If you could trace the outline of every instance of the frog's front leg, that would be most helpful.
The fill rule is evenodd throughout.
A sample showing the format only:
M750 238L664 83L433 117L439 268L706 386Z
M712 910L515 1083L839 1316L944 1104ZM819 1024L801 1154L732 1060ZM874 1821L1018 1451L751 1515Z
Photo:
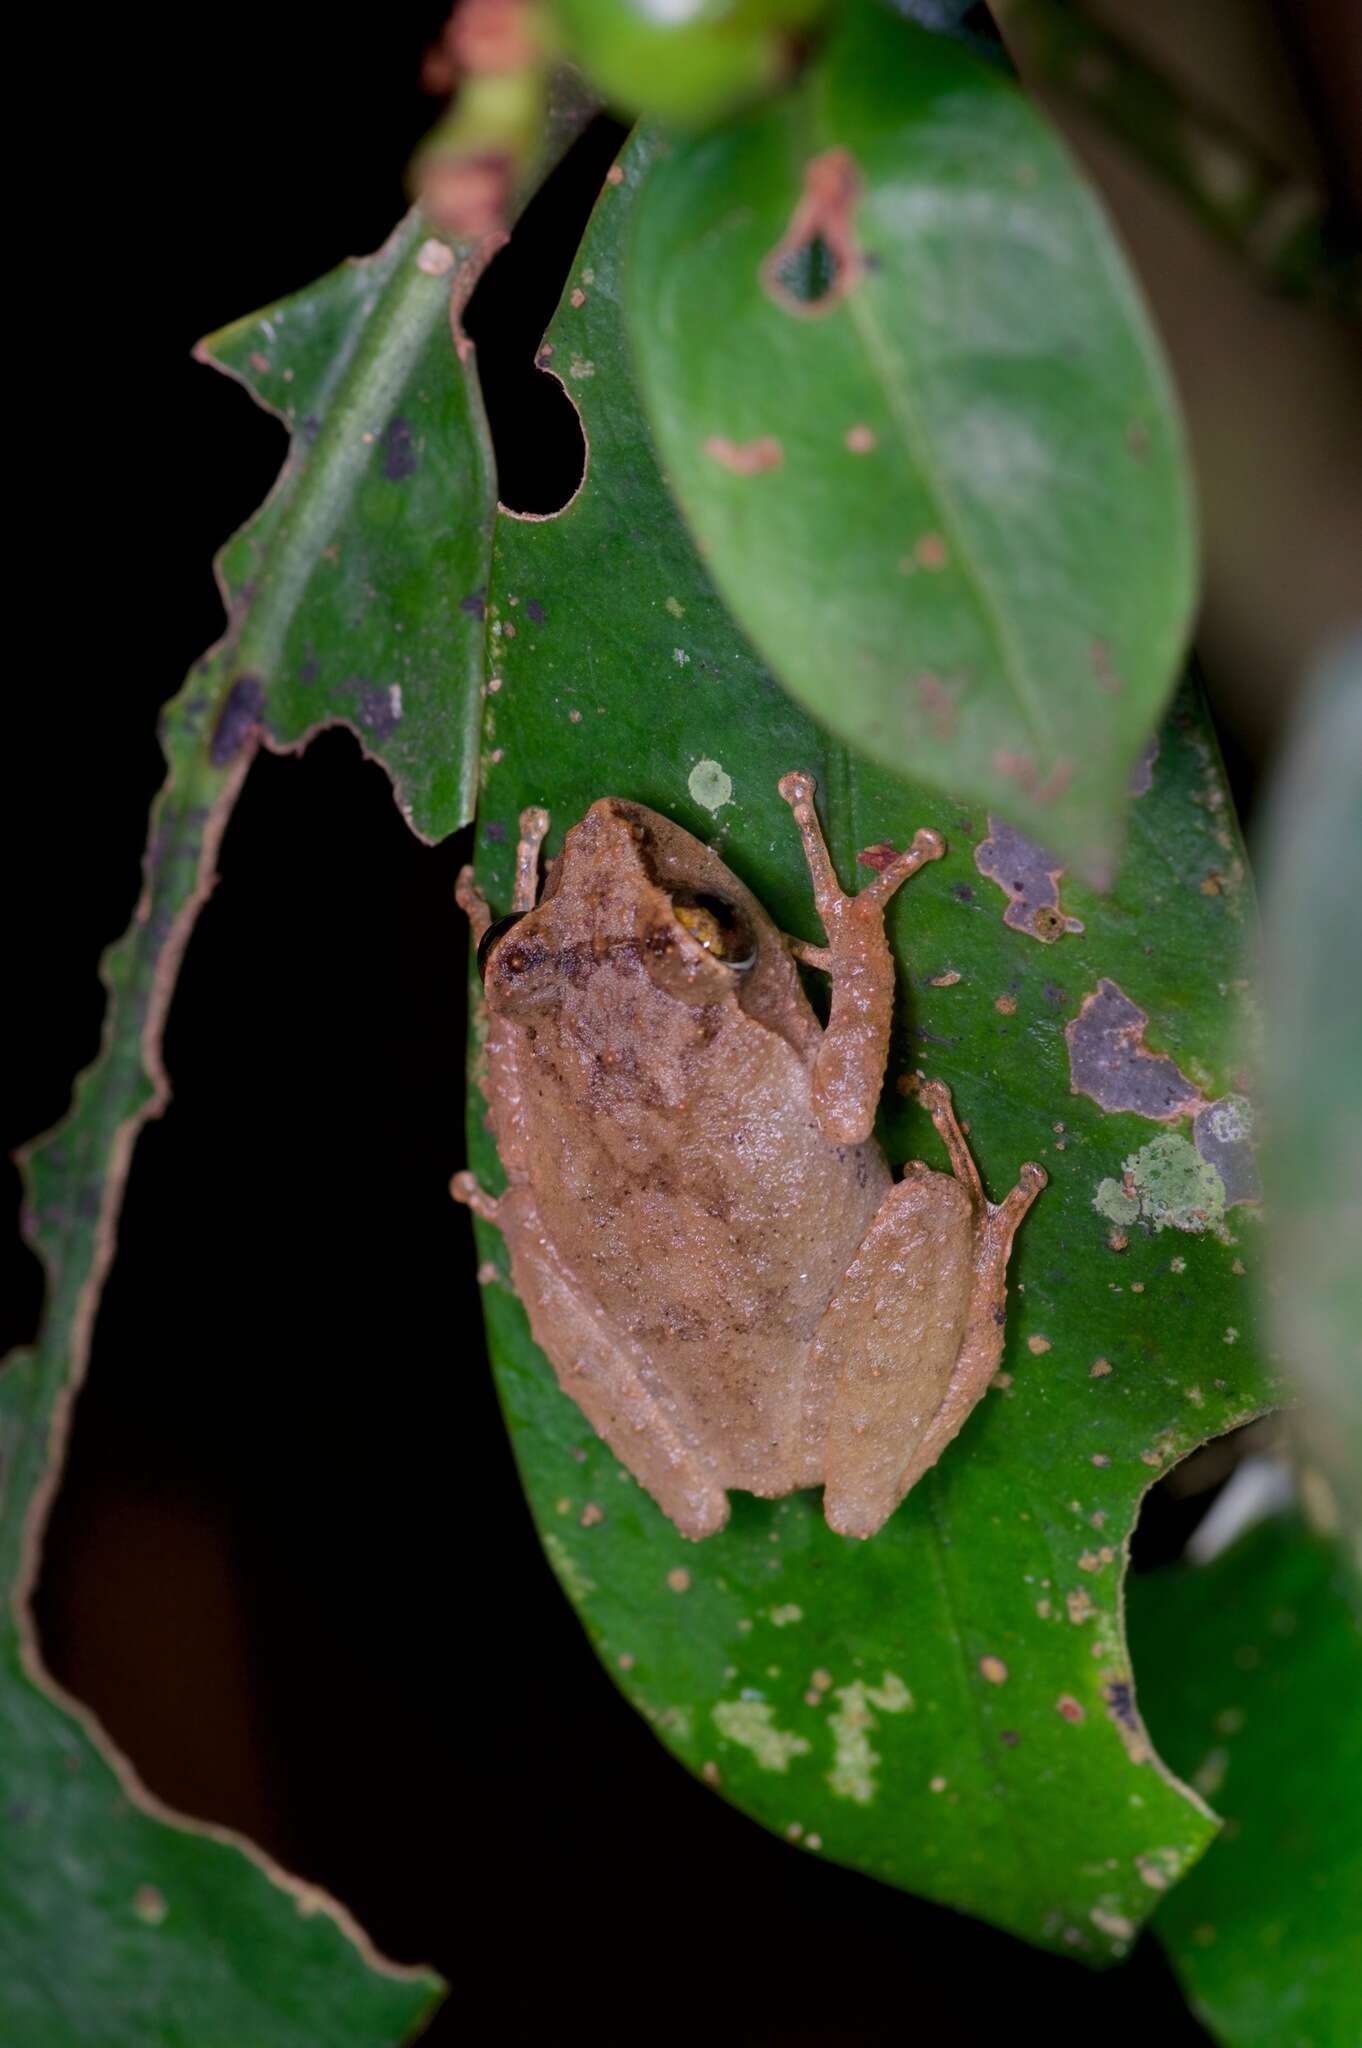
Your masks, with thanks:
M828 940L825 949L795 944L798 958L828 971L832 978L831 1012L815 1061L812 1081L814 1110L820 1130L835 1144L859 1144L869 1138L883 1082L892 1016L895 971L884 928L884 910L897 888L928 861L940 858L946 850L942 836L927 827L916 832L912 846L889 862L863 890L848 896L840 887L814 808L815 781L808 773L796 772L782 777L778 791L790 805L803 842L817 907Z
M538 898L539 854L550 823L550 813L541 807L533 806L523 810L520 816L512 901L508 918L517 918L533 908ZM494 925L507 923L507 919L495 920L484 893L476 882L472 865L466 865L457 875L455 887L456 902L469 918L474 944L479 950Z
M813 1385L834 1386L828 1419L824 1503L828 1523L841 1533L863 1537L873 1534L957 1434L994 1377L1004 1341L1007 1264L1017 1226L1048 1178L1037 1164L1024 1164L1017 1185L997 1206L988 1201L944 1084L927 1082L919 1092L951 1154L952 1177L914 1161L886 1197L824 1317L815 1340Z
M549 1242L528 1185L514 1182L500 1198L487 1197L470 1173L460 1173L451 1185L455 1197L503 1232L510 1253L512 1282L529 1318L532 1334L551 1362L559 1382L595 1430L686 1537L699 1540L718 1531L728 1519L728 1498L713 1466L641 1350L609 1324Z

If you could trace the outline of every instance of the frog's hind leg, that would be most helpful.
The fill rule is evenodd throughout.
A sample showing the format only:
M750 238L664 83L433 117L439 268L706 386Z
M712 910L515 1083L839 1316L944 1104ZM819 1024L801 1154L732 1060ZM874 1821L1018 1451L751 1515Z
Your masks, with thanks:
M948 1151L953 1174L966 1187L995 1251L1001 1251L1004 1267L1016 1230L1025 1214L1049 1179L1044 1169L1034 1162L1023 1163L1017 1184L997 1206L987 1200L977 1168L964 1133L955 1116L950 1091L943 1082L921 1080L918 1093Z
M883 1203L819 1331L816 1346L824 1356L835 1353L838 1386L829 1416L824 1509L831 1527L849 1535L872 1535L963 1427L997 1370L1005 1338L1006 1271L1017 1227L1048 1178L1032 1161L1022 1167L1017 1184L1000 1204L989 1203L945 1084L923 1081L919 1093L950 1153L951 1178L913 1161Z
M813 1074L813 1108L820 1130L835 1144L859 1144L869 1138L884 1077L893 1005L894 968L883 924L885 908L896 889L923 865L946 852L942 837L930 828L917 831L911 847L891 858L862 891L850 896L841 889L814 808L815 779L797 771L780 778L779 792L790 806L802 840L817 908L828 940L825 949L797 944L796 955L807 963L827 970L832 978L831 1013L816 1056Z
M550 813L542 807L532 806L522 811L519 822L520 836L517 844L515 874L510 915L518 915L534 908L538 898L540 850L550 824ZM472 865L466 865L457 875L455 887L455 901L469 919L475 948L479 945L495 919L487 898L475 879Z
M728 1519L729 1501L712 1463L644 1355L624 1336L613 1329L549 1242L527 1186L515 1184L496 1201L483 1193L471 1174L456 1175L451 1192L504 1233L510 1254L513 1285L528 1315L533 1336L550 1361L562 1390L575 1402L593 1428L684 1535L696 1541L718 1531Z
M917 1164L888 1192L824 1316L814 1341L812 1383L832 1391L824 1426L824 1509L827 1521L839 1533L865 1538L874 1533L895 1509L907 1488L904 1475L929 1435L946 1399L967 1327L975 1214L968 1193L960 1181Z

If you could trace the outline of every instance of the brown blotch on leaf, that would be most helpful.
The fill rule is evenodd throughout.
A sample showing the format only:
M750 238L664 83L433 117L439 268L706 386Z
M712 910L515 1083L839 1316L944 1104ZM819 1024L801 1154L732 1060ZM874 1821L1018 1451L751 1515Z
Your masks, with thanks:
M822 316L833 309L861 282L866 266L855 235L854 216L862 182L851 154L841 147L828 150L806 162L802 190L784 234L762 263L760 277L765 292L785 311L803 318Z
M1048 944L1069 933L1077 934L1085 930L1082 921L1064 913L1059 906L1059 882L1064 871L1051 854L993 815L989 815L989 836L974 849L975 865L981 874L997 883L1009 900L1002 917L1005 924Z
M433 154L422 166L420 200L427 217L440 230L459 239L479 240L504 232L509 209L515 166L508 152L492 151L466 154Z
M764 436L747 443L738 443L721 436L710 436L704 444L704 452L726 469L739 476L752 476L778 468L783 459L783 447L775 436Z
M1014 781L1035 802L1043 805L1056 801L1068 787L1074 772L1074 764L1066 758L1059 759L1045 776L1031 755L1000 748L993 756L993 765L999 773Z
M1185 1077L1170 1056L1149 1051L1143 1040L1149 1017L1112 980L1103 977L1096 990L1085 998L1079 1013L1066 1027L1072 1092L1087 1095L1105 1110L1132 1112L1168 1124L1196 1111L1203 1101L1199 1090Z
M1091 665L1099 687L1108 695L1119 695L1124 691L1125 682L1114 665L1109 647L1102 639L1093 639L1089 652Z

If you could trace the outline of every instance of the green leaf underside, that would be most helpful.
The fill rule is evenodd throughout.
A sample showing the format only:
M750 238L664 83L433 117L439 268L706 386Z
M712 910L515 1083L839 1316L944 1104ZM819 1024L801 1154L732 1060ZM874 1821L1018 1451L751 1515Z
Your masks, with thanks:
M1362 2035L1362 1640L1356 1614L1357 1587L1338 1549L1289 1517L1262 1524L1212 1564L1137 1581L1131 1604L1131 1630L1149 1718L1170 1762L1201 1785L1230 1824L1202 1863L1160 1908L1156 1924L1198 2015L1227 2048L1355 2048Z
M781 681L837 735L888 766L995 808L1094 876L1107 874L1119 845L1128 771L1176 676L1194 601L1194 540L1179 422L1160 354L1110 227L1056 137L1012 82L959 46L867 4L854 4L795 92L715 134L677 143L657 157L639 207L627 301L642 390L664 464L723 596ZM789 227L808 162L848 149L862 184L852 224L866 269L840 300L801 315L763 286L762 267ZM714 452L723 444L780 456L749 474Z
M1120 1614L1123 1550L1143 1491L1175 1457L1261 1408L1269 1392L1251 1324L1257 1221L1234 1209L1227 1237L1131 1226L1128 1250L1113 1252L1093 1195L1131 1153L1166 1129L1071 1094L1063 1028L1101 976L1113 976L1150 1015L1150 1037L1212 1096L1222 1091L1244 1000L1234 964L1250 913L1217 757L1197 697L1185 693L1165 729L1151 791L1135 804L1127 860L1108 899L1065 883L1064 904L1087 928L1051 947L1003 926L1004 897L971 858L987 819L859 761L827 739L765 672L724 611L659 480L631 377L620 303L620 254L647 146L633 145L603 195L551 332L551 363L580 407L591 453L583 488L558 518L499 523L489 610L489 672L477 865L496 910L508 906L518 810L541 801L555 814L549 853L593 799L611 792L647 802L714 844L788 931L819 938L796 836L775 782L790 767L811 767L843 881L853 880L856 849L936 825L951 851L900 892L889 918L906 998L890 1074L919 1065L950 1083L995 1198L1028 1156L1044 1162L1052 1181L1024 1226L1013 1270L1006 1372L955 1445L876 1538L859 1546L827 1531L816 1492L773 1503L735 1493L730 1527L701 1546L688 1545L618 1465L556 1385L508 1285L502 1237L479 1225L490 1341L507 1419L546 1550L604 1662L669 1747L751 1815L809 1849L1096 1962L1121 1954L1160 1894L1144 1870L1169 1879L1201 1854L1216 1824L1143 1750ZM945 1161L926 1117L890 1089L887 1136L891 1156ZM471 1163L489 1187L503 1181L475 1088L470 1099Z
M30 1235L49 1279L40 1344L0 1375L0 1584L18 1589L0 1627L0 1781L13 1801L0 1873L0 1925L18 1934L21 1956L0 1975L0 2016L7 2041L193 2044L193 2048L396 2042L433 2001L435 1980L376 1974L315 1899L306 1912L236 1847L173 1827L136 1808L88 1736L26 1674L16 1620L30 1567L24 1531L36 1520L54 1431L80 1378L136 1130L165 1103L158 1041L181 953L215 863L217 842L258 739L289 747L324 723L347 722L388 770L411 828L432 839L457 827L471 812L482 652L479 606L460 606L485 581L493 497L483 418L450 339L449 308L456 252L431 260L428 230L412 215L380 251L209 340L200 351L284 417L293 438L273 494L218 558L229 628L162 715L167 781L153 808L142 901L131 927L102 963L109 994L102 1057L76 1084L72 1114L29 1155ZM134 1896L145 1886L165 1900L164 1920L139 1919Z

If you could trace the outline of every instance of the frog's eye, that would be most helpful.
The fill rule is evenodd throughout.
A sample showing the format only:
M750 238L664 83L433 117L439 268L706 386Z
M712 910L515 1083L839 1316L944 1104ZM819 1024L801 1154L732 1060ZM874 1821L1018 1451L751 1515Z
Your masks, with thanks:
M477 949L476 962L480 979L485 983L488 965L492 952L506 933L527 914L523 911L510 913L492 922L483 934Z
M725 898L708 892L679 890L672 893L672 913L684 930L717 960L736 972L745 972L755 964L756 943L748 922L736 906Z

